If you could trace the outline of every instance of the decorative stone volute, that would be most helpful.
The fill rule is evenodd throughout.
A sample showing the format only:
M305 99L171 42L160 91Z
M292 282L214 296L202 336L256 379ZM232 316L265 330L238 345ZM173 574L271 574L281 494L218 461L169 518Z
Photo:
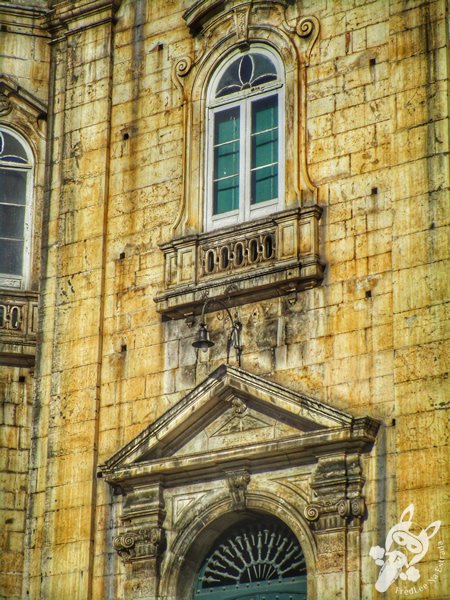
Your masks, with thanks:
M165 547L165 533L163 528L159 527L152 527L154 528L141 529L130 531L117 535L113 540L113 546L123 561L124 562L130 562L142 559L156 558L162 555Z

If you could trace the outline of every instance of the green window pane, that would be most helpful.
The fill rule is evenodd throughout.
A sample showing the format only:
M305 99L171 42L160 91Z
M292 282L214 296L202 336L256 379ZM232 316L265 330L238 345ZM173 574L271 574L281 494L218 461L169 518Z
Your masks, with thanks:
M259 169L253 170L251 179L252 193L251 203L254 204L273 199L278 197L278 165L277 164Z
M23 255L23 242L14 240L4 240L0 238L0 270L3 274L18 275L22 275Z
M239 174L239 142L231 142L216 147L215 150L214 179L219 179L223 177L227 177Z
M277 198L278 194L278 95L261 99L252 103L251 168L251 203L254 204Z
M5 202L25 205L26 201L26 191L27 173L26 171L22 171L0 168L0 202Z
M239 203L239 176L233 176L214 182L214 199L213 214L216 215L226 213L230 211L238 209Z
M214 117L214 163L213 210L214 215L223 214L239 208L239 181L240 147L239 137L240 133L240 110L238 106L216 113Z
M24 208L19 206L15 206L0 204L0 237L17 239L19 240L23 239L24 229Z
M270 129L277 128L278 126L278 96L276 95L261 99L252 103L252 133L256 133Z
M254 168L278 162L278 129L274 129L256 134L252 136L252 162L251 167Z
M219 112L215 114L214 131L214 143L215 145L239 139L240 120L239 111L239 107L235 107L230 109Z

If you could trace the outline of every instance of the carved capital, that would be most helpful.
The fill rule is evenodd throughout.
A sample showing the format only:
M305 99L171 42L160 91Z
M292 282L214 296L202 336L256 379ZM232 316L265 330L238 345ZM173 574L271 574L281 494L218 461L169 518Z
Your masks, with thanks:
M240 470L227 473L227 481L232 500L233 508L238 511L245 510L247 501L246 494L247 496L247 487L250 481L250 474L245 468Z
M126 532L115 537L112 545L124 562L129 562L144 558L156 558L162 555L165 548L165 538L164 529L160 527L152 527L154 528L142 529Z
M134 533L125 533L114 537L113 542L113 546L117 553L122 558L124 562L127 562L133 558L136 554L135 549L136 538Z
M335 504L316 503L312 503L307 506L304 511L304 516L309 522L311 527L316 530L320 530L335 529L344 526L354 519L361 519L365 513L365 500L361 495L360 497L351 499L344 497L340 499Z
M359 455L336 454L320 458L311 482L314 498L313 502L306 507L304 514L313 529L318 530L325 530L333 528L345 527L352 522L357 525L365 514L365 501L361 493L364 483L362 475Z

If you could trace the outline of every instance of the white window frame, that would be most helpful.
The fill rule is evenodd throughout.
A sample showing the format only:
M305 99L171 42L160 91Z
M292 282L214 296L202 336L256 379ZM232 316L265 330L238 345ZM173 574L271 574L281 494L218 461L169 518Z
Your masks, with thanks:
M282 63L278 55L270 48L262 44L252 44L248 53L259 53L268 57L276 67L277 79L252 89L230 94L220 98L215 98L216 89L222 75L231 63L243 54L239 51L233 52L220 66L214 74L209 85L207 99L205 177L205 209L204 222L205 230L209 231L259 218L284 209L285 187L285 77ZM278 95L278 198L272 199L252 205L250 196L251 190L251 102L275 95ZM240 138L239 209L218 215L213 214L214 187L213 183L214 163L214 118L217 113L238 106L240 110Z
M26 164L13 162L0 162L0 169L22 171L27 172L26 183L24 218L24 231L23 252L22 275L15 275L1 272L1 255L0 258L0 288L13 289L19 290L26 289L30 282L31 262L32 227L33 223L33 194L34 182L35 160L29 144L24 137L19 134L13 129L0 123L0 131L8 134L15 138L21 145L25 152L28 161Z

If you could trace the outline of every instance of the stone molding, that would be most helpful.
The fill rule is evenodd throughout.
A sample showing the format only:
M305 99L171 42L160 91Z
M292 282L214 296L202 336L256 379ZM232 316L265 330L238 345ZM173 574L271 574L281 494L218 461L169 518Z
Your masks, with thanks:
M379 422L368 417L356 418L316 400L289 390L273 382L235 367L223 364L198 386L100 467L100 472L107 482L121 489L132 488L144 481L156 484L164 478L165 485L174 480L185 483L199 480L205 470L221 478L223 470L237 461L256 468L286 466L296 457L309 460L314 465L319 457L335 453L344 447L348 453L359 453L369 451L375 440ZM194 454L176 455L166 450L176 441L179 446L194 426L200 427L200 416L206 423L207 415L223 409L234 397L250 399L267 407L273 412L279 410L303 431L297 435L278 440L270 440ZM161 452L157 449L163 445L165 450Z
M45 8L40 8L37 6L29 6L0 2L0 14L2 18L2 31L10 33L28 35L32 34L38 37L47 37L48 35L44 30L46 16L50 12Z

